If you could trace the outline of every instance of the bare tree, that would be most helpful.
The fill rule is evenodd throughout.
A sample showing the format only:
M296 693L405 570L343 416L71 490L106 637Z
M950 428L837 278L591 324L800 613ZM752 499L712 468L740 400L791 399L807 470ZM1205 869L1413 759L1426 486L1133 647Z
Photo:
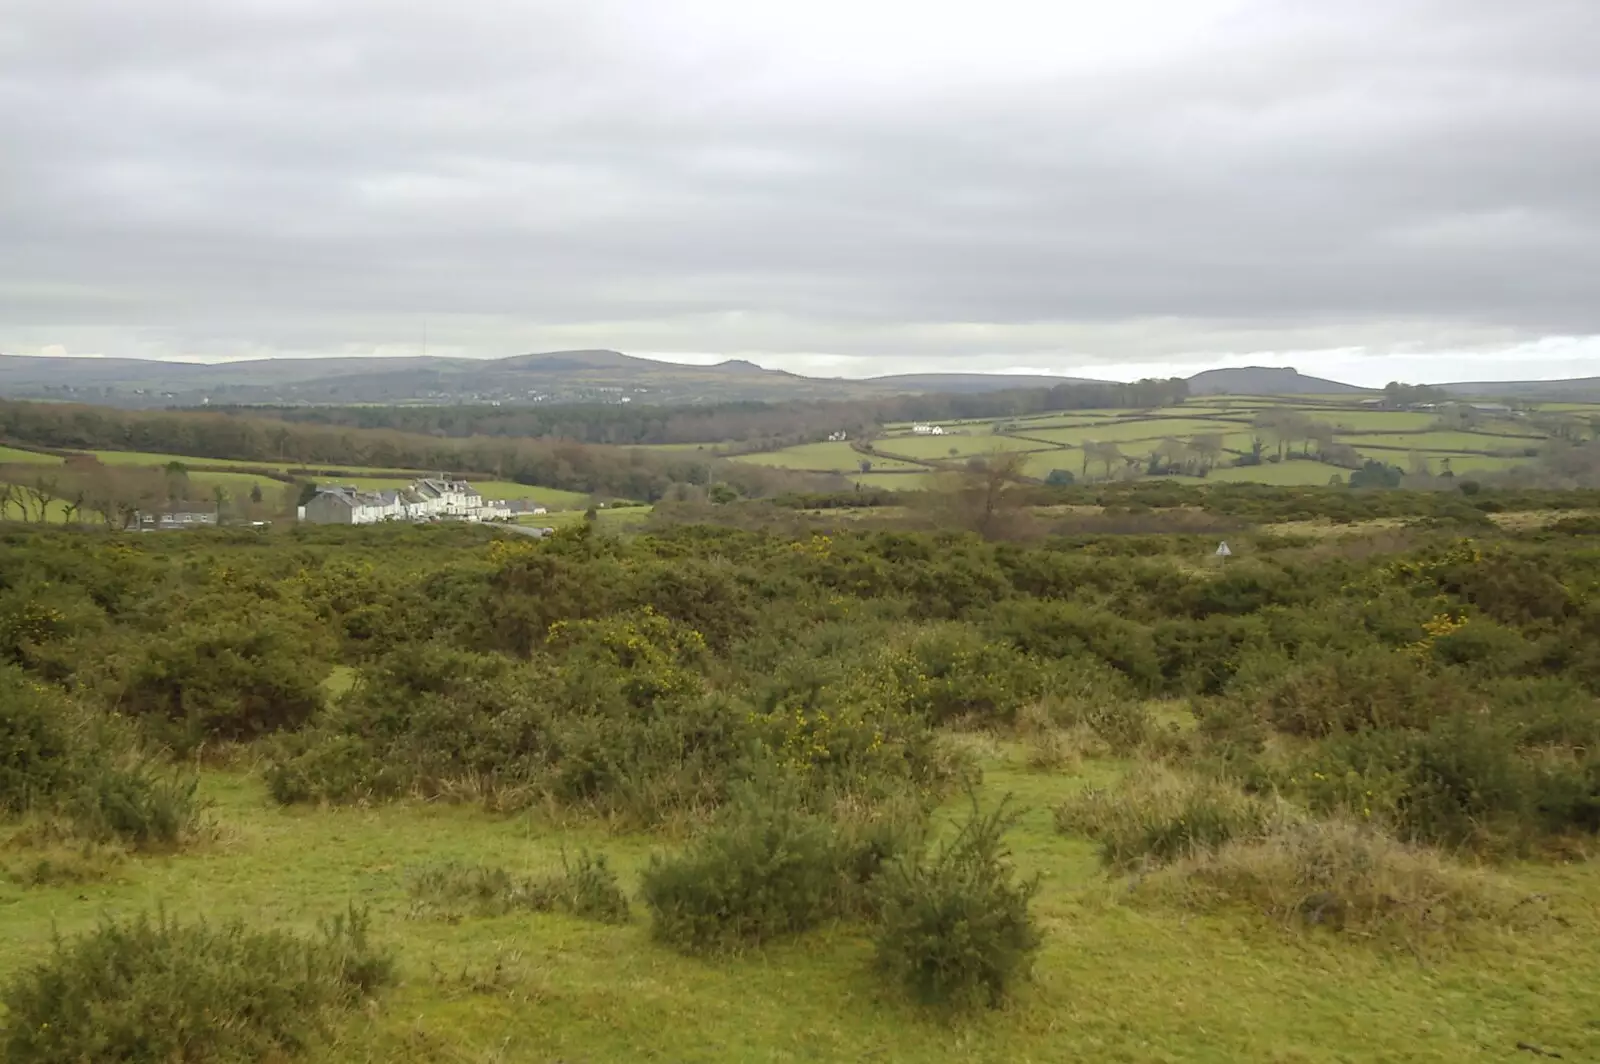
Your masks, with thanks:
M80 512L84 506L87 495L87 489L80 476L72 476L62 490L63 513L65 523L76 524Z
M33 503L36 522L43 523L46 519L49 505L58 498L60 492L58 475L53 472L46 473L40 472L30 481L20 486L26 498Z
M16 501L20 509L22 505L17 494L18 490L16 486L8 482L0 482L0 522L7 520L10 507ZM23 518L26 519L26 512L23 508Z
M1025 479L1026 454L1019 452L996 451L988 455L968 461L965 470L944 473L937 497L953 523L976 532L987 538L1002 538L1019 534L1026 521L1019 486Z
M1222 435L1211 433L1194 436L1190 442L1190 447L1200 463L1201 469L1207 472L1214 468L1224 450Z

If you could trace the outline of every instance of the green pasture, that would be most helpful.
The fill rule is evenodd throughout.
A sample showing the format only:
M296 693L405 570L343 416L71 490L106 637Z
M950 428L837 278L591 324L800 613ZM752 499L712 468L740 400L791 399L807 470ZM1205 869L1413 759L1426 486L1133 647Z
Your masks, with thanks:
M596 526L602 529L623 530L636 527L648 519L654 508L647 506L597 508L596 515ZM519 520L523 524L560 528L578 524L585 520L586 508L581 506L551 512L545 515L535 515Z
M1200 435L1220 435L1240 432L1248 424L1234 421L1208 420L1189 418L1150 418L1116 422L1095 426L1040 430L1029 435L1065 446L1080 446L1086 442L1118 442L1144 440L1157 440L1169 437L1185 439Z
M1355 432L1404 432L1426 430L1439 420L1435 414L1418 412L1354 409L1335 411L1321 410L1310 412L1314 418L1334 426L1337 431L1349 430Z
M858 473L848 475L853 483L868 488L913 491L930 487L934 482L937 475L927 472L881 472L876 471L864 474Z
M1255 483L1278 486L1326 485L1335 474L1347 479L1351 470L1316 461L1304 460L1292 460L1279 463L1266 462L1256 466L1223 466L1213 469L1208 476L1210 482Z
M922 468L916 464L876 455L864 455L854 450L850 443L836 441L806 444L774 451L735 456L732 460L752 464L779 468L823 472L853 473L858 471L863 460L871 461L874 470L914 470Z
M113 466L165 466L173 462L178 462L188 466L202 465L224 467L266 469L280 471L288 469L291 463L258 460L254 461L222 459L171 454L129 451L95 450L83 452L95 456L103 464Z
M905 436L883 437L875 441L874 447L879 453L916 459L930 459L963 458L991 454L995 452L1038 450L1046 445L1010 437L985 434L953 435L939 436Z
M1542 439L1518 438L1455 430L1441 430L1418 433L1377 433L1346 437L1343 441L1360 447L1377 446L1430 451L1469 452L1521 451L1526 448L1542 446Z
M1449 452L1388 450L1358 447L1357 451L1363 458L1376 460L1408 470L1413 456L1426 462L1430 471L1436 473L1443 472L1448 461L1450 470L1457 473L1472 471L1499 471L1525 465L1534 460L1526 457L1494 456Z
M1053 470L1062 469L1071 472L1074 477L1081 477L1083 473L1083 452L1078 449L1059 448L1054 450L1030 453L1026 457L1024 468L1025 475L1042 480L1048 477ZM1098 463L1091 463L1090 473L1098 476L1098 470L1103 470L1103 466Z
M952 1022L931 1018L884 991L871 974L872 942L861 924L841 924L719 961L685 958L652 941L645 918L615 927L547 913L439 920L414 912L405 884L413 869L442 860L499 865L520 876L548 873L581 849L605 853L630 892L651 855L675 847L661 836L611 833L598 824L490 814L470 805L429 802L284 810L272 806L259 779L243 772L207 772L201 789L222 832L217 842L188 855L130 859L109 882L26 888L0 884L0 978L47 957L54 936L86 933L106 918L154 910L305 931L357 904L368 908L374 935L399 957L401 984L341 1023L334 1041L308 1058L311 1064L660 1060L696 1064L731 1061L869 1061L892 1064L1084 1061L1327 1064L1373 1061L1467 1064L1536 1059L1516 1049L1520 1041L1581 1061L1600 1051L1599 1005L1590 974L1600 970L1600 891L1587 865L1515 865L1505 870L1528 890L1560 898L1579 920L1569 931L1503 934L1459 949L1416 956L1351 936L1294 930L1245 913L1209 914L1127 904L1125 884L1101 869L1091 842L1055 832L1050 809L1086 785L1102 785L1123 771L1117 762L1091 761L1062 771L1029 771L1020 744L987 741L979 753L984 807L1009 793L1024 811L1008 847L1020 872L1042 877L1034 907L1046 938L1031 982L1004 1011ZM957 797L940 814L947 824L963 807Z
M640 449L650 451L657 451L671 453L694 452L704 452L708 454L713 454L730 444L726 442L711 443L701 442L693 443L649 444L632 445Z
M56 456L4 446L0 446L0 464L35 464L42 465L61 464L62 459Z

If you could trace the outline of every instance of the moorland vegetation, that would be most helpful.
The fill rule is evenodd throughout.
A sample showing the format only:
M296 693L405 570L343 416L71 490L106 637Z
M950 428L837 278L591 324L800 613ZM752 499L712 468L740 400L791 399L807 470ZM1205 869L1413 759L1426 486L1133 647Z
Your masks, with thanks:
M869 946L842 978L871 979L896 1024L1005 1009L989 1037L1026 1021L1065 929L1038 874L1055 846L1088 847L1105 870L1081 880L1129 883L1072 920L1109 920L1105 908L1189 915L1341 952L1438 961L1471 950L1478 966L1573 963L1552 941L1591 931L1593 895L1530 888L1549 869L1587 857L1600 830L1600 566L1590 492L1377 492L1142 484L1083 487L1071 507L1039 505L1035 488L972 474L930 509L852 518L815 495L770 505L664 506L640 534L609 536L587 522L539 542L468 527L220 529L148 537L15 526L0 533L0 809L7 815L6 874L24 896L115 882L176 858L223 871L253 845L231 822L283 810L274 832L307 832L343 811L448 807L550 833L579 824L592 845L535 874L500 860L433 853L394 872L428 943L484 921L591 920L614 948L723 965L820 936L856 936ZM13 925L3 973L8 1060L250 1060L265 1052L335 1058L385 1037L383 997L409 967L407 920L374 920L354 882L317 933L201 914L108 916L66 905L79 934L55 942ZM999 749L1051 798L1040 822L993 791ZM254 805L208 808L207 795L254 780ZM1543 515L1526 526L1494 524L1509 510ZM1574 1029L1557 1041L1575 1051L1595 1042ZM1230 559L1212 555L1221 528L1235 548Z

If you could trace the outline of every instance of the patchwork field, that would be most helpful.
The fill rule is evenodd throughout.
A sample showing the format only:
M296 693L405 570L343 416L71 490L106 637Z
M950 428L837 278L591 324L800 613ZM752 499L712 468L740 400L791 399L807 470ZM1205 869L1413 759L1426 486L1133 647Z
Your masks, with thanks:
M1024 451L1041 449L1045 445L1027 440L986 433L982 434L931 436L886 436L875 441L875 450L891 455L933 460L979 456L1000 451Z
M60 464L63 460L55 456L10 447L0 446L0 464L39 464L43 465Z
M863 460L870 461L874 470L914 470L920 468L917 464L876 455L864 455L854 450L849 442L836 441L807 444L776 451L734 456L732 460L751 464L816 472L857 473Z
M1048 429L1028 433L1029 436L1066 446L1079 446L1090 441L1103 443L1142 440L1157 440L1168 437L1186 438L1191 436L1237 432L1248 425L1248 421L1208 420L1189 418L1151 418L1107 423L1102 425L1072 428Z
M1390 434L1380 433L1346 437L1347 441L1361 446L1386 446L1406 449L1465 452L1484 451L1520 450L1532 447L1537 448L1542 441L1540 437L1518 437L1461 431L1431 431L1411 434L1395 433Z
M1265 463L1259 466L1243 467L1222 466L1214 469L1208 474L1208 479L1233 483L1257 483L1281 486L1322 485L1328 483L1333 476L1348 477L1350 470L1317 461L1292 460L1279 463Z

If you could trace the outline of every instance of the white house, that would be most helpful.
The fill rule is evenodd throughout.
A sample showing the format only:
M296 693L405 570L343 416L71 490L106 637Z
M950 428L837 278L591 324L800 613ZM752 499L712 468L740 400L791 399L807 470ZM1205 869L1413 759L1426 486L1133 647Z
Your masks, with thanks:
M912 425L912 433L915 435L925 435L940 436L945 434L944 428L938 425L924 424L919 424Z
M320 487L314 497L304 505L304 520L314 523L358 524L374 523L386 519L386 506L380 494L359 491L352 487Z
M425 501L433 503L436 511L439 515L474 519L484 504L481 495L466 482L444 477L422 478L412 486L412 491Z
M407 488L368 492L345 486L324 487L298 512L301 520L316 523L367 524L388 521L422 521L449 519L472 521L509 520L517 510L506 500L487 501L467 482L445 477L419 479ZM527 512L544 513L543 508L537 508Z

